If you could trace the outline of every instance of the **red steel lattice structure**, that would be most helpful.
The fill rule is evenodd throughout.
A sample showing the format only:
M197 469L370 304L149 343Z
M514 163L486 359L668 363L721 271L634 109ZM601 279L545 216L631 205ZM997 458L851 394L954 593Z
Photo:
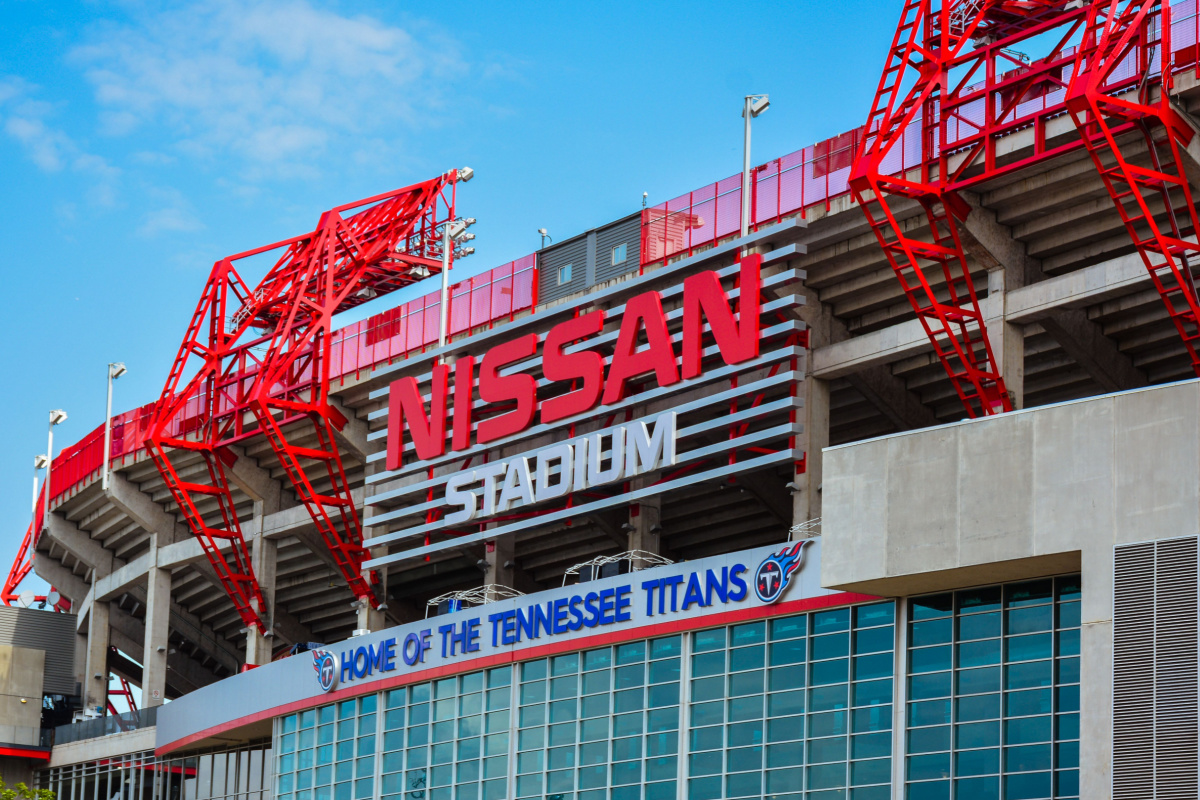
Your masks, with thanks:
M1067 106L1092 159L1190 357L1193 370L1200 376L1200 310L1193 266L1200 257L1200 246L1194 241L1200 227L1190 185L1182 167L1181 152L1195 135L1192 127L1171 104L1170 94L1174 76L1170 67L1161 69L1159 81L1144 80L1133 90L1118 95L1109 90L1114 70L1124 61L1136 59L1139 74L1149 76L1154 70L1154 52L1169 60L1174 53L1171 43L1170 5L1151 2L1110 2L1093 2L1088 9L1086 29L1067 97ZM1138 134L1133 141L1119 135L1131 126ZM1158 98L1152 98L1151 88L1158 88Z
M1157 288L1199 374L1200 309L1189 259L1200 247L1186 239L1198 229L1196 212L1179 154L1194 132L1170 103L1172 64L1170 7L1167 3L1100 0L1082 4L1055 0L906 0L848 183L970 417L1000 413L1013 408L995 357L958 226L971 210L959 192L977 183L1080 147L1087 148ZM1045 126L1054 106L1050 97L1063 98L1081 136L1050 147ZM997 145L1002 137L1023 129L1033 129L1033 153L1021 159L1001 159ZM896 169L896 154L914 127L921 131L922 155L915 170ZM924 227L907 225L897 213L898 197L917 201L924 212ZM1028 64L1015 48L1036 38L1046 53ZM1123 135L1137 128L1150 166L1133 161L1144 152Z
M146 444L192 533L198 540L245 624L265 631L267 611L234 506L229 470L237 458L229 446L252 436L265 436L356 598L379 605L360 568L364 555L361 526L334 435L347 421L328 401L333 315L441 271L441 238L444 225L453 219L457 170L441 177L325 212L314 232L222 259L213 268L155 412ZM282 251L262 282L252 289L237 272L233 263L258 255ZM206 481L182 479L180 472L186 452L201 455ZM319 491L304 467L316 464L330 488ZM298 446L300 438L315 440L315 447ZM198 371L185 383L185 374L195 365Z

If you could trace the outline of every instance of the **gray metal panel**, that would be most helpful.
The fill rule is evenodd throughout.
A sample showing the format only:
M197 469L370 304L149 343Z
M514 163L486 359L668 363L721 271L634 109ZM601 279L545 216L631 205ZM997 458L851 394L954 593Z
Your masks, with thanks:
M77 615L0 605L0 645L9 645L44 651L46 655L43 682L43 693L71 695L76 694L76 678L74 672Z
M597 230L596 263L595 283L605 282L637 270L640 265L640 214L635 214ZM626 245L626 259L622 264L612 265L612 252L614 247L623 243Z
M552 301L583 290L586 286L587 236L583 235L545 249L539 252L538 257L540 279L539 294L539 302ZM571 279L562 285L558 283L559 270L567 264L572 266Z
M597 232L594 230L588 232L587 237L587 255L586 253L587 266L585 279L586 285L590 287L595 284L596 280L597 250Z

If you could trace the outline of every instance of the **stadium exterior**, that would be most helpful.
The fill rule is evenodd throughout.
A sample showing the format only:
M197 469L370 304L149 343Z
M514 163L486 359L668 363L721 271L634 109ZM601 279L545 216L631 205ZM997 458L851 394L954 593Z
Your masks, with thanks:
M75 668L82 714L106 708L110 673L141 686L140 712L60 726L35 778L63 800L497 800L501 798L916 800L1197 797L1200 667L1200 386L1193 337L1194 190L1199 188L1200 72L1193 4L1110 17L1099 3L964 3L961 18L908 3L868 126L752 169L749 232L740 236L740 175L571 237L515 262L333 332L332 315L438 271L460 210L469 207L465 170L324 214L316 231L280 244L281 260L256 291L236 277L237 256L218 262L161 401L117 418L107 479L97 433L56 457L45 503L30 530L33 569L61 593L76 630ZM894 102L915 8L926 30L969 37L988 64L979 87L944 89L936 125L911 116L935 99ZM1003 68L1015 45L1061 25L1082 33L1082 45ZM284 286L313 286L343 293L301 323L282 313ZM1145 101L1108 129L1080 110L1105 98ZM210 388L181 380L202 342L230 347L201 367ZM980 102L982 139L961 126ZM965 62L925 52L945 74ZM240 346L268 350L252 367Z

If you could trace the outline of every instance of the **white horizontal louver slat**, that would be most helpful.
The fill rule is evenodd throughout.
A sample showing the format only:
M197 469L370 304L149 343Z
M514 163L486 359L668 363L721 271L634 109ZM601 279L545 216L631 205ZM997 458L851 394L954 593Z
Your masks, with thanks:
M1153 798L1196 800L1200 787L1197 765L1198 744L1198 694L1200 671L1197 654L1200 647L1200 603L1197 538L1193 537L1119 547L1115 550L1113 652L1113 800Z

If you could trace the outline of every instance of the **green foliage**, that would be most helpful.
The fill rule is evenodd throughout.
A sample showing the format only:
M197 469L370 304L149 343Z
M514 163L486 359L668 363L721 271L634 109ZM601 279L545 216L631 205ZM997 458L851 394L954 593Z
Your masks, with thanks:
M18 783L10 788L0 778L0 800L55 800L55 795L53 791L43 789L41 790L29 788L25 783Z

